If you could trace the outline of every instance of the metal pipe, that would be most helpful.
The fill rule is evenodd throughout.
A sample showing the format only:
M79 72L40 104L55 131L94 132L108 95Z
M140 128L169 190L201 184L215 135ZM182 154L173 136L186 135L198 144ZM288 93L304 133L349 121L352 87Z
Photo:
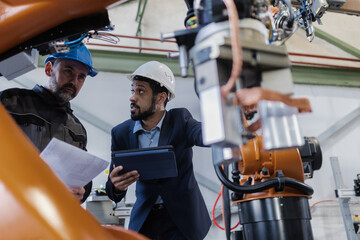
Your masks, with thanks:
M355 67L343 66L328 64L313 63L309 62L292 61L291 62L290 60L291 64L297 64L310 65L314 66L329 67L336 68L349 69L360 70L360 67Z
M297 56L307 57L320 58L328 59L337 60L347 61L360 62L360 59L346 58L337 57L327 56L320 55L308 54L295 53L289 52L288 55Z
M101 44L91 43L87 43L87 45L100 46L108 47L123 48L132 49L143 50L152 51L169 52L176 52L178 51L172 50L160 49L152 48L136 47L129 46L115 45Z
M165 39L163 40L155 38L144 37L134 36L123 35L117 34L111 34L118 37L127 38L136 39L147 40L152 41L165 42L176 43L176 41L172 40L165 40Z

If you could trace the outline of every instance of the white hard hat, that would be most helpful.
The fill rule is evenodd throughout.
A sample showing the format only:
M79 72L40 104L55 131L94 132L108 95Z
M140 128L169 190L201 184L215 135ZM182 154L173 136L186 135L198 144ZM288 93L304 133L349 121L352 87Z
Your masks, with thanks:
M157 61L151 61L142 65L135 70L132 74L128 76L131 81L136 76L141 76L155 81L159 83L161 85L159 86L164 86L169 92L169 101L174 98L175 98L175 78L172 72L169 67L164 64Z

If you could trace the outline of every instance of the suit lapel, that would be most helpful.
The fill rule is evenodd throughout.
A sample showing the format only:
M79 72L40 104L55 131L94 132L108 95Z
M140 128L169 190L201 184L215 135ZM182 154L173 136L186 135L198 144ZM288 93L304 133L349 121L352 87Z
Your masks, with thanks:
M166 112L166 114L162 124L159 140L158 146L170 145L170 138L173 128L171 122L170 112Z

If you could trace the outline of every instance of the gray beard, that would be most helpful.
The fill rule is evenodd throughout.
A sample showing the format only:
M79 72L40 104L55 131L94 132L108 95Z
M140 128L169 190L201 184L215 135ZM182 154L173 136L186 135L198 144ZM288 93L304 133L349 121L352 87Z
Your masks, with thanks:
M74 98L72 95L74 95L67 92L64 92L60 90L60 91L55 92L54 94L56 98L59 102L63 102L64 103L68 102Z
M55 97L59 103L66 103L73 99L75 97L76 89L73 85L69 84L66 84L59 88L57 86L55 82L53 81L51 81L50 84L50 86L53 91L53 93ZM68 87L73 87L74 91L74 93L72 94L66 91L65 88Z

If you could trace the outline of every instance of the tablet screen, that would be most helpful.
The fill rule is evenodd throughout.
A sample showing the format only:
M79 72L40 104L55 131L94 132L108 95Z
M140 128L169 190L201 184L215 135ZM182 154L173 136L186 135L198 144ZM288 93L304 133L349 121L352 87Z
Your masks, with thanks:
M178 173L177 170L175 154L172 146L159 146L161 147L150 148L134 149L121 151L117 151L112 153L112 160L115 166L123 166L123 170L118 174L122 174L133 170L137 170L140 175L140 180L148 180L166 178L172 177L176 177Z

